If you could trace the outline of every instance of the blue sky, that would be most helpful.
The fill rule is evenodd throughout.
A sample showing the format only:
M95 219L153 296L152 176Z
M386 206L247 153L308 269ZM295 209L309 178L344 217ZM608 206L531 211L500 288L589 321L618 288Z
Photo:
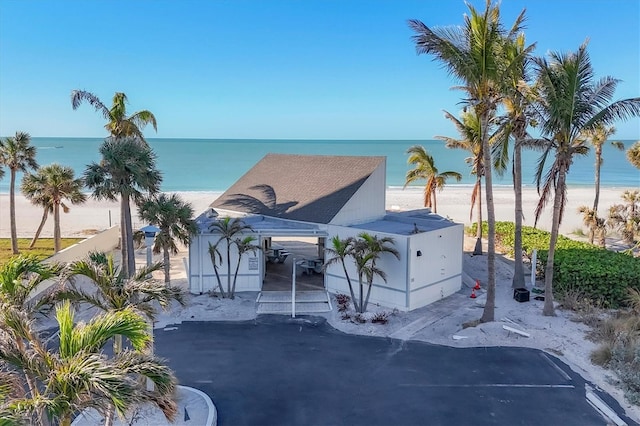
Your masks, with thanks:
M74 112L68 99L72 89L90 90L108 104L116 90L128 94L130 112L147 108L157 116L158 133L149 128L145 132L147 137L183 138L404 139L431 139L436 135L456 135L453 127L443 116L442 109L457 113L462 92L449 90L455 83L429 56L416 56L406 19L419 19L429 26L461 25L466 8L463 0L419 1L363 0L237 1L29 1L1 0L0 5L0 135L9 135L20 129L36 136L105 137L104 121L87 103ZM538 43L536 53L574 50L589 37L589 50L597 76L610 75L622 80L614 98L619 99L640 95L640 2L636 0L503 0L501 4L503 22L510 25L522 8L527 8L527 40ZM640 139L640 119L616 124L619 139ZM471 2L482 10L484 2L475 0Z

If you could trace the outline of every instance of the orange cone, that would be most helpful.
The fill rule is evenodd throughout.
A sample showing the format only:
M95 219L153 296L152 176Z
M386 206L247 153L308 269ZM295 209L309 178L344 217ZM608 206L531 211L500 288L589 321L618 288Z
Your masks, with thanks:
M471 292L470 298L475 299L477 297L475 293L475 289L472 289L472 294Z
M480 283L478 279L476 279L475 284L476 285L472 288L475 290L480 290L481 288Z

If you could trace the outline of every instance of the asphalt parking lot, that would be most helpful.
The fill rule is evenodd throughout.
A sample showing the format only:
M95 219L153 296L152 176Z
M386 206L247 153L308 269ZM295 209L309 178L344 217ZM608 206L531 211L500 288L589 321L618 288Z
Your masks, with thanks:
M585 399L585 381L559 360L538 350L508 347L474 348L463 349L438 346L416 341L404 342L396 339L350 335L335 330L322 319L313 317L291 319L285 316L259 316L257 320L240 322L187 322L155 331L156 354L167 359L182 384L200 389L210 396L218 410L218 425L542 425L606 425L606 421ZM622 411L613 398L600 394L601 398L620 415ZM630 425L636 423L623 417Z

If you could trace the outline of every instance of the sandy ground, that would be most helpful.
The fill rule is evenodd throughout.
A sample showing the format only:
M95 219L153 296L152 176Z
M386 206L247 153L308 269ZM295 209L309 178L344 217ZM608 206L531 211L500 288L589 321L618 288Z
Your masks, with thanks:
M71 206L69 213L61 213L61 232L64 237L88 235L120 222L118 202L98 201L90 198L84 205ZM461 223L470 224L470 201L471 187L458 187L446 187L437 197L438 213ZM568 234L579 228L583 228L581 216L576 212L580 205L591 205L594 194L591 188L570 188L568 192L568 201L561 229L561 233ZM19 236L29 238L33 236L41 220L43 210L32 205L22 195L16 195L17 231ZM404 210L420 208L422 201L422 189L412 187L405 189L389 189L386 193L386 208ZM514 197L512 189L504 187L494 189L494 200L497 220L514 221L513 203ZM204 210L222 193L217 192L181 192L181 197L192 204L197 215ZM535 188L525 188L523 196L524 224L534 226L534 212L538 199ZM633 188L606 188L600 191L600 210L606 212L609 206L621 202L620 196L624 190ZM9 199L8 194L0 194L0 237L10 236ZM543 229L550 229L552 209L550 204L541 217L538 226ZM42 232L42 237L51 237L53 233L53 220L51 215ZM138 219L133 218L134 227L145 226ZM486 207L482 217L486 221Z

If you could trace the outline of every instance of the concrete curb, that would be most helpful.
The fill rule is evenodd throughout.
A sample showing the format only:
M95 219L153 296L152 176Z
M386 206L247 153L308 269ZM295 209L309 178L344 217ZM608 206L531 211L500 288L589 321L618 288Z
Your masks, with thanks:
M179 385L177 387L182 389L188 392L192 392L198 395L203 398L203 399L207 405L208 410L208 414L205 426L217 426L217 410L210 397L203 392L197 389L185 386Z

